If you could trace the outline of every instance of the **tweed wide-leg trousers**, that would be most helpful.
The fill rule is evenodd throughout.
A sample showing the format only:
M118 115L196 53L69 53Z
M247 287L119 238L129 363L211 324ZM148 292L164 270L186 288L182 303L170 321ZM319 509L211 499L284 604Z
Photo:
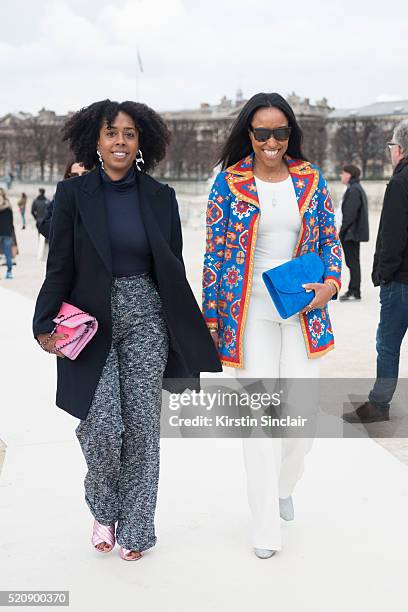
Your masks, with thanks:
M80 421L76 431L88 468L85 480L85 499L95 519L104 525L111 525L117 522L116 537L118 544L129 549L143 551L155 545L156 539L154 521L159 475L160 435L160 423L162 380L168 354L168 330L163 316L161 301L153 281L148 273L137 276L114 278L112 286L112 344L98 384L86 419Z

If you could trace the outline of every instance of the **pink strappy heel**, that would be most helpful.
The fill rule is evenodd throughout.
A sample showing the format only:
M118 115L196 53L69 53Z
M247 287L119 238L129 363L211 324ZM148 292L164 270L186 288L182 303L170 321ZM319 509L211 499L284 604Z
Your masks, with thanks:
M95 519L93 528L92 543L95 548L98 552L106 553L111 551L115 545L115 526L106 526L101 524ZM107 550L97 548L97 545L103 543L103 542L107 543L111 547Z
M120 547L119 553L121 558L127 561L135 561L141 559L143 555L143 552L130 549L125 549L127 548ZM132 552L137 552L140 556L133 558L128 558L127 555Z

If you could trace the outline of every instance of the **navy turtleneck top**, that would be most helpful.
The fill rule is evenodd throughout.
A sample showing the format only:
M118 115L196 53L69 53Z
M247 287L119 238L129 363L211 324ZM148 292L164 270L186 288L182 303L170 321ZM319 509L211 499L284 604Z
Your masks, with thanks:
M152 253L141 215L136 182L136 173L133 166L121 180L112 180L100 167L100 172L102 179L112 259L112 269L114 277L125 277L137 275L151 271L152 265Z

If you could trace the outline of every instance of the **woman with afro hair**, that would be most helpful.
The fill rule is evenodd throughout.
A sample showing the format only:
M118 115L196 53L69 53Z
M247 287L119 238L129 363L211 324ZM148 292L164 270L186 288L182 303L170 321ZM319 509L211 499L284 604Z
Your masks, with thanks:
M46 276L37 299L32 332L43 349L57 355L57 406L81 420L76 431L88 468L85 480L85 500L94 518L92 543L99 552L111 552L117 540L123 560L137 560L156 543L154 520L158 484L161 396L162 388L176 392L198 387L199 372L222 371L218 355L187 280L182 255L182 235L175 191L147 174L164 158L169 138L168 129L159 115L146 105L130 101L120 103L104 100L84 108L67 119L63 132L75 158L81 160L90 173L60 182L57 187ZM67 359L54 345L64 336L51 332L62 302L67 302L96 317L99 325L96 334L75 360Z

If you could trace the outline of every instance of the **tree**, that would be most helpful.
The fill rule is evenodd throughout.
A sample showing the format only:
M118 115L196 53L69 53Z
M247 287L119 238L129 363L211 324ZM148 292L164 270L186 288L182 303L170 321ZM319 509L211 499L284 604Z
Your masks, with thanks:
M48 164L52 169L55 163L56 150L61 141L59 126L55 124L46 123L41 120L41 115L27 120L25 128L28 135L28 145L35 161L39 164L40 170L40 177L41 181L45 181L45 169Z
M334 140L334 146L336 158L340 161L341 165L353 163L359 163L358 155L356 119L346 120L337 128Z
M301 125L304 137L303 146L305 156L313 162L319 164L317 165L322 166L324 162L327 144L327 136L323 120L310 119L306 118L301 120Z
M385 136L383 123L380 117L360 118L345 119L337 129L334 140L336 157L342 165L353 163L361 167L362 177L367 178L369 166L374 170L370 173L375 176L379 174L382 174L385 162Z

